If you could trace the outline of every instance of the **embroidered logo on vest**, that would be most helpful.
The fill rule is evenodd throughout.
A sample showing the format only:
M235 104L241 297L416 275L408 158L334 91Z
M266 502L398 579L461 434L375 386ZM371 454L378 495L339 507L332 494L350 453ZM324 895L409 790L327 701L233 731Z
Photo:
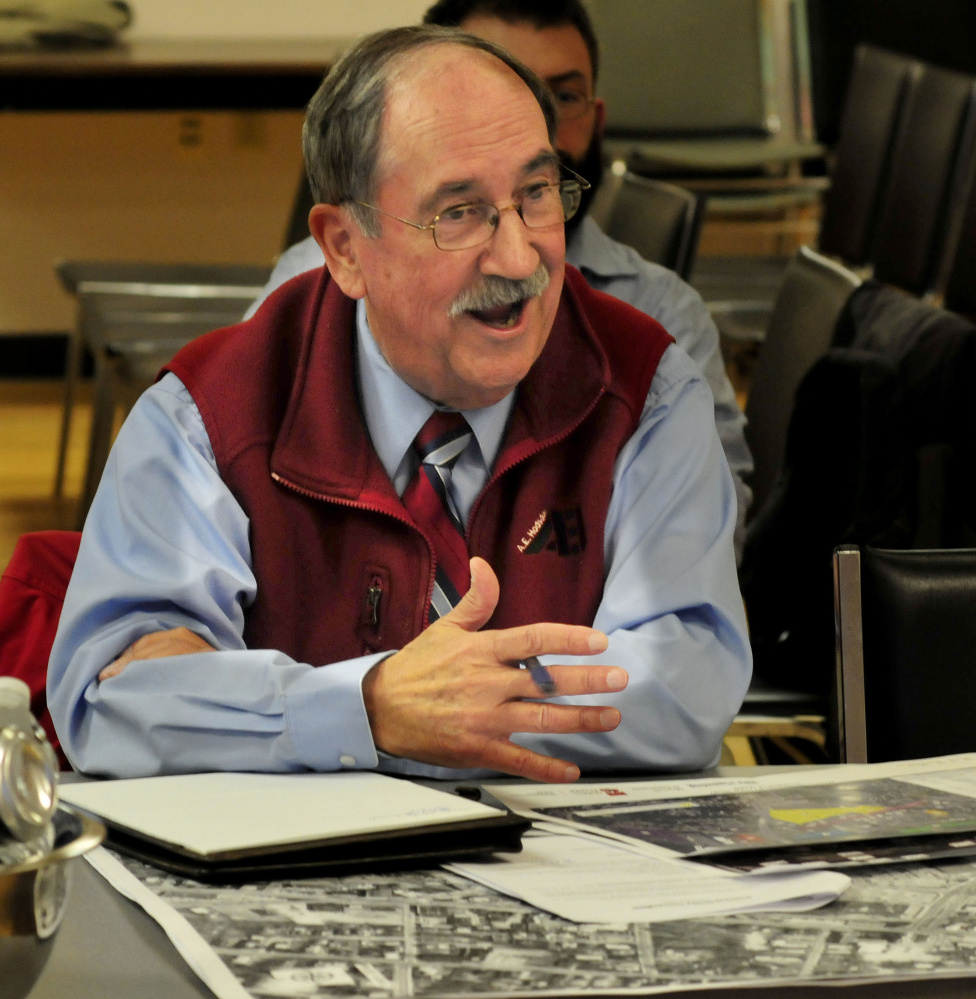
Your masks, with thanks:
M542 511L518 542L516 546L519 552L525 554L535 554L545 551L554 551L561 556L579 555L585 549L586 539L580 507L573 507L560 510Z

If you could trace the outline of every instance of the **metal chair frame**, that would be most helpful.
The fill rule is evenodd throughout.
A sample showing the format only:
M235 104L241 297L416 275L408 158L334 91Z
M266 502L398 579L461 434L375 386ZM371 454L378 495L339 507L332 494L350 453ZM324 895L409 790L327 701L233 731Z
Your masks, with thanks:
M69 342L66 364L65 388L54 490L56 500L63 495L66 459L77 385L85 348L91 350L95 364L94 410L78 521L82 523L107 455L119 386L114 355L108 350L110 343L131 340L168 346L168 352L156 350L161 365L184 343L201 332L239 320L245 309L261 293L271 268L234 265L197 265L62 261L54 266L64 288L77 297L77 323Z

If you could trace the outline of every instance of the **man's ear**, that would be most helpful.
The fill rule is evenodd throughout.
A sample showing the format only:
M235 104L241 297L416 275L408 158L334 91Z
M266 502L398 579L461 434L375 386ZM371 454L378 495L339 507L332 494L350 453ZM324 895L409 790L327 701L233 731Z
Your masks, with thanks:
M356 247L364 237L352 217L340 206L320 203L313 206L309 215L309 229L322 251L330 274L346 296L355 299L363 298L366 292L365 280L361 271Z
M595 98L594 102L595 122L595 133L601 137L604 133L606 117L606 109L604 100L601 98Z

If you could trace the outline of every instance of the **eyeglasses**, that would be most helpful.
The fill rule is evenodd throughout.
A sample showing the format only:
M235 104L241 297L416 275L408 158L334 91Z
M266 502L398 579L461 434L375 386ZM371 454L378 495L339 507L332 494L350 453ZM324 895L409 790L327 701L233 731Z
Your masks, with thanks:
M562 224L574 216L579 207L583 190L589 189L591 185L584 178L563 166L574 178L554 183L534 183L518 192L513 202L500 208L483 201L453 206L435 216L431 223L426 225L400 217L371 204L351 199L355 203L371 209L420 230L430 230L437 248L447 251L467 249L488 241L497 229L502 211L514 208L528 229L541 229Z
M558 122L563 123L578 120L588 113L595 103L595 99L580 91L571 88L557 87L552 92L556 108Z

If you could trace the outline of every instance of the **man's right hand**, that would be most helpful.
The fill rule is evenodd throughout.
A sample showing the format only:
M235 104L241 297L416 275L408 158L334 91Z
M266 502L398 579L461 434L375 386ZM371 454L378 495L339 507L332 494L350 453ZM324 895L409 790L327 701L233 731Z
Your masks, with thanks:
M510 741L514 732L569 733L610 731L620 723L620 712L613 707L557 705L535 700L541 696L528 671L512 667L531 655L554 654L589 656L607 649L606 636L590 627L542 623L495 631L479 631L493 614L500 593L497 578L487 562L477 557L471 560L471 587L456 607L398 652L375 666L363 680L363 695L376 747L393 755L453 768L488 768L523 777L550 782L570 782L580 777L575 764L533 752ZM550 667L559 696L617 692L627 686L627 673L617 666L567 665Z

